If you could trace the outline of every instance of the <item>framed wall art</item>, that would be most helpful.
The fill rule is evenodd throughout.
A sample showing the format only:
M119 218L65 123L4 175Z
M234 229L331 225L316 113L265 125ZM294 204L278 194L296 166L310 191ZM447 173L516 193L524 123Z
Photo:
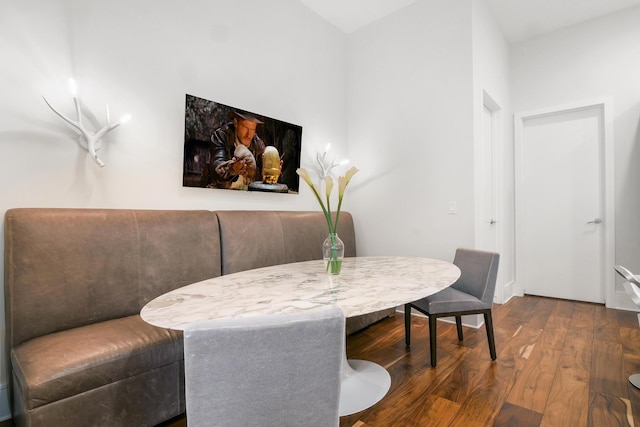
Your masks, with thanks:
M246 191L257 191L281 193L299 193L299 177L295 172L300 166L302 127L265 116L260 114L186 94L183 172L183 186Z

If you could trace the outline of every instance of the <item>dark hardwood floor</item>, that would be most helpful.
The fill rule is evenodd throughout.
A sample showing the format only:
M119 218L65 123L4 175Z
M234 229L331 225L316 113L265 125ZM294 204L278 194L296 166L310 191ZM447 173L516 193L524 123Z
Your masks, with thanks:
M601 305L527 296L523 298L514 298L504 305L494 305L494 325L498 358L494 363L490 360L485 330L465 328L465 339L461 344L457 339L454 324L439 324L438 343L438 366L432 369L429 364L427 320L413 318L412 349L405 348L402 316L399 312L393 318L375 325L348 340L348 356L368 358L386 366L392 377L391 390L383 400L368 410L341 419L341 426L352 426L358 422L366 426L508 426L614 426L633 425L640 420L640 392L628 383L627 376L634 372L640 372L640 330L635 313L608 309Z
M407 349L404 342L403 314L399 313L349 337L347 341L347 353L350 358L371 360L384 366L389 370L392 380L391 389L383 399L368 410L341 418L340 427L431 426L557 426L561 427L582 426L607 427L640 425L640 392L627 382L628 375L640 371L640 330L636 313L609 309L602 305L529 296L525 296L494 307L493 314L498 360L490 361L485 329L464 328L465 341L457 341L455 325L439 322L438 339L438 363L436 368L431 368L428 347L428 321L414 316L412 331L412 347ZM164 427L185 427L185 419L181 418L168 423Z
M371 360L389 369L392 381L390 392L379 402L367 410L340 419L340 427L433 426L556 426L561 427L584 426L603 427L640 425L640 391L628 383L627 376L640 371L640 330L636 313L609 309L601 305L529 296L514 298L504 305L494 305L493 315L498 360L491 361L484 329L464 328L465 341L458 342L455 325L439 322L438 339L438 363L436 368L431 368L428 347L428 320L414 316L411 349L405 348L403 314L399 313L349 337L347 341L347 353L350 358ZM161 427L186 427L186 418L180 417L165 423ZM11 427L10 422L0 423L0 427Z

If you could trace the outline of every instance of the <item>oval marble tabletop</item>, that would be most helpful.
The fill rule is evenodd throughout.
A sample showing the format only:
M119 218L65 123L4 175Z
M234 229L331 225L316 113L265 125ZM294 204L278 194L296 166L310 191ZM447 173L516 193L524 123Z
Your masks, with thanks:
M347 318L401 305L435 293L455 282L461 274L459 268L450 263L434 259L415 257L391 257L381 256L344 258L341 275L326 275L323 260L317 260L272 266L225 275L195 283L169 292L154 299L142 308L141 317L147 322L156 326L181 330L188 324L195 321L256 315L284 313L313 309L323 305L336 304L342 309Z

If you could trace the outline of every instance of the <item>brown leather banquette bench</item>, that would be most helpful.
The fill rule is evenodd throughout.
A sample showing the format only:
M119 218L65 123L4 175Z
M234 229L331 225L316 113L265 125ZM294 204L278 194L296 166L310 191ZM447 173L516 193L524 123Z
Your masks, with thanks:
M6 211L4 225L5 247L4 278L7 356L9 360L13 417L15 426L154 426L185 411L182 332L153 327L139 317L140 309L150 300L173 289L212 277L265 266L322 258L321 246L328 233L325 220L321 212L283 211L211 211L21 208ZM345 256L356 256L354 218L347 212L342 212L338 232L346 247ZM392 313L393 309L347 320L347 333L352 333Z

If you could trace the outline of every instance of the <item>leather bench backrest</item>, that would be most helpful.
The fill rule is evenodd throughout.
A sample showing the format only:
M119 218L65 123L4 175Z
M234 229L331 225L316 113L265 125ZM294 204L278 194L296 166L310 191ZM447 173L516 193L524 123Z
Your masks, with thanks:
M65 209L27 208L8 210L5 215L5 306L6 330L9 348L35 337L88 324L135 314L150 300L173 289L221 274L219 228L216 213L208 211L129 210L111 209Z
M228 274L246 270L280 264L318 259L322 259L322 244L328 235L328 227L322 212L290 211L217 211L220 228L222 264L222 274ZM349 212L341 212L338 227L338 235L345 244L345 257L356 256L356 245L353 218Z

